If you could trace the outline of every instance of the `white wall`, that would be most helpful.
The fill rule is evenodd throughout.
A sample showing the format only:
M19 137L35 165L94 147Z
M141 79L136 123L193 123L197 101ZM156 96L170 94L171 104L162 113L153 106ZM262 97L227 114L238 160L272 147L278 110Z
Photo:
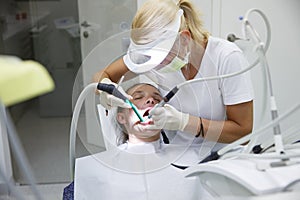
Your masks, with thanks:
M67 67L67 62L73 62L72 53L72 49L73 47L69 35L65 32L61 30L56 29L54 24L54 20L59 18L68 17L73 17L76 22L78 18L77 2L72 0L60 0L58 1L30 1L30 10L32 14L46 13L50 13L49 18L48 24L47 24L52 31L48 36L48 40L51 41L49 45L50 56L52 59L51 61L54 69L65 68Z
M228 33L234 33L238 36L242 36L241 29L241 23L238 19L239 16L243 16L249 8L259 8L267 17L271 26L271 42L270 47L266 55L269 63L273 85L274 92L277 102L279 113L279 115L283 113L293 106L300 102L299 84L300 82L298 76L300 73L299 51L300 53L300 22L299 24L300 15L299 11L300 7L300 1L296 0L249 0L247 1L231 0L219 1L221 5L220 13L220 37L225 38L227 37ZM257 66L252 72L252 78L256 95L256 120L260 119L258 110L262 108L262 100L261 98L264 92L262 88L262 80L260 66ZM254 25L264 42L266 40L265 32L263 21L259 16L254 14L249 17L250 22ZM296 122L300 112L298 112L298 116L293 116L284 122L282 128L283 130L289 127ZM270 118L270 114L268 113L263 119L264 123ZM259 120L255 122L258 124Z
M122 43L122 38L129 38L129 32L123 35L118 33L125 31L122 25L126 24L125 29L130 27L133 16L136 11L136 0L122 0L122 3L118 0L103 1L95 0L78 0L79 18L80 25L85 21L93 26L86 28L81 25L81 49L83 60L82 66L83 82L84 86L91 83L93 75L110 63L119 56L125 53ZM94 98L93 96L89 96L85 102L86 136L87 143L84 138L85 132L81 131L78 133L84 145L88 144L92 144L100 147L104 146L103 139L98 137L103 134L99 134L99 127L97 110L95 110L95 102L98 102L98 97ZM85 30L89 33L88 37L83 37ZM89 146L85 146L88 150L92 151ZM76 77L78 81L80 76Z

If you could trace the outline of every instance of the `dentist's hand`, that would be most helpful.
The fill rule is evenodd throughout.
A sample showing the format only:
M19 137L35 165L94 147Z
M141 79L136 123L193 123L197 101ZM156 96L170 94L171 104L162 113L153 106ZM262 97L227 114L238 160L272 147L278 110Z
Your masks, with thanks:
M187 124L188 124L189 118L189 114L184 113L180 112L170 105L166 103L163 107L159 107L152 109L148 114L152 115L152 119L154 123L154 125L149 125L148 124L147 129L159 129L174 130L178 130L183 131Z
M105 108L108 110L112 108L113 107L117 107L130 108L132 107L121 99L114 96L103 91L99 90L100 96L100 104ZM116 87L117 87L117 84L113 82L109 79L108 78L104 78L101 82L101 83L112 84ZM133 98L125 92L121 87L122 86L118 86L118 90L125 96L129 99Z

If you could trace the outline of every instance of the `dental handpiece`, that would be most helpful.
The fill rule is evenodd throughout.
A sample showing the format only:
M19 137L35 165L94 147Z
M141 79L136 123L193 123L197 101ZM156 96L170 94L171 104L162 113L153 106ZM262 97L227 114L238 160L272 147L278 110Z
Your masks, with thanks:
M127 98L112 84L98 83L97 88L97 89L108 93L116 97L121 99L131 106L131 107L141 122L144 122L144 120L140 114L139 114L138 110L134 104Z
M162 100L151 109L154 109L158 107L162 107L176 94L178 90L179 90L177 86L175 86L171 91L167 93L167 95L162 99L164 100ZM149 120L152 116L153 115L148 115Z

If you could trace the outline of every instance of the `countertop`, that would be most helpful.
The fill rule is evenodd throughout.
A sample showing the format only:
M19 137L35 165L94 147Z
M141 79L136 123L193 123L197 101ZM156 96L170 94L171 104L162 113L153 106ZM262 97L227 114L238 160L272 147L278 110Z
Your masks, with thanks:
M6 22L7 20L6 30L4 31L2 36L3 40L6 40L18 33L22 31L30 28L36 25L36 23L48 16L50 14L45 12L35 16L31 15L27 16L27 18L25 19L16 20L13 16L7 16Z

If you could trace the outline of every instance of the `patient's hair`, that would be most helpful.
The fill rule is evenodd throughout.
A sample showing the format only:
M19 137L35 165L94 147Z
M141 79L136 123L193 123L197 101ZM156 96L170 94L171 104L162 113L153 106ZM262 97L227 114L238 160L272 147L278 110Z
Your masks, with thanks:
M121 130L121 134L117 137L117 145L122 145L120 144L126 143L129 138L128 133L127 135L125 127L124 125L119 123L118 120L116 120L118 125L119 126ZM119 113L123 112L124 108L118 107L117 109L117 113Z

